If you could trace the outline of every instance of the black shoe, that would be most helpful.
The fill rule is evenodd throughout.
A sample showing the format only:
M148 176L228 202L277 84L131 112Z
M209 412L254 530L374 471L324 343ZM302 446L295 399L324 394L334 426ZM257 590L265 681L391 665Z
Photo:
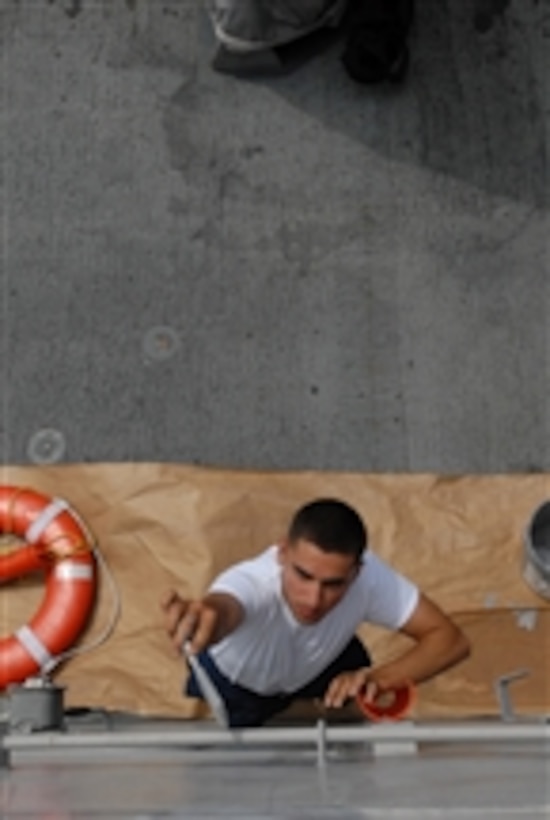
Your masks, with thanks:
M407 37L414 19L414 0L372 0L368 2L364 1L353 8L348 21L348 36L342 59L345 69L350 77L360 83L372 84L387 81L397 83L405 78L409 64L409 52L407 44Z

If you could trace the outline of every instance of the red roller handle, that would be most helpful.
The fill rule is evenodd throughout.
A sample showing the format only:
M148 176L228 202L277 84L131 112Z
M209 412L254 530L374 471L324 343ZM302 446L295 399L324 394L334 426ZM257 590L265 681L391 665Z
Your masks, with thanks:
M416 691L413 684L408 684L397 689L379 693L372 702L365 699L366 688L359 693L356 698L357 703L364 715L373 721L394 721L403 718L410 710L415 699Z

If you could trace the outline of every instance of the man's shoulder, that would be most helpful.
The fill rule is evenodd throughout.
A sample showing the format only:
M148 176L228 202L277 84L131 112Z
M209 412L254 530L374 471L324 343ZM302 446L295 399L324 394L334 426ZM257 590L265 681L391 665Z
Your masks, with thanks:
M263 573L278 566L277 553L277 545L271 545L258 554L242 560L242 561L233 566L248 569L252 572L256 572Z
M364 554L360 573L360 577L364 583L371 584L381 580L390 576L397 576L400 574L392 566L369 547Z
M279 574L277 556L277 548L272 547L253 557L237 563L229 567L220 574L209 587L211 592L225 592L239 599L245 608L253 610L257 607L263 606L277 596Z
M270 579L276 577L278 571L277 546L270 546L257 555L247 558L227 567L217 578L227 580L234 578L246 578L259 582L264 582L269 583Z

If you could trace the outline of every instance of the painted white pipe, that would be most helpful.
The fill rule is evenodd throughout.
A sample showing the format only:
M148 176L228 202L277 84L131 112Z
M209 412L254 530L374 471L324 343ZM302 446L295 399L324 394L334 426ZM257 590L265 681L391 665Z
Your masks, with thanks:
M225 747L237 744L248 746L319 745L320 730L318 725L309 727L274 727L224 731L219 729L183 730L120 730L105 732L43 732L31 734L7 734L2 737L0 745L7 751L35 749L68 748L94 748L209 747ZM550 725L545 723L492 724L481 722L446 724L418 725L404 722L395 724L335 725L323 725L322 732L322 743L359 743L372 744L404 742L433 743L550 742Z

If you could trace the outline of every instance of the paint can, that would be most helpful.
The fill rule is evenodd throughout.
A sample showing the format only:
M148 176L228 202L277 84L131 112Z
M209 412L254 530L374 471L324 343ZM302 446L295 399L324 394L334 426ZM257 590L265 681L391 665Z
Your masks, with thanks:
M539 595L550 600L550 501L546 501L536 509L528 524L524 539L523 577L526 583Z
M64 689L43 678L30 678L22 685L16 685L8 687L9 707L9 730L25 733L46 730L58 730L62 728L64 717Z

